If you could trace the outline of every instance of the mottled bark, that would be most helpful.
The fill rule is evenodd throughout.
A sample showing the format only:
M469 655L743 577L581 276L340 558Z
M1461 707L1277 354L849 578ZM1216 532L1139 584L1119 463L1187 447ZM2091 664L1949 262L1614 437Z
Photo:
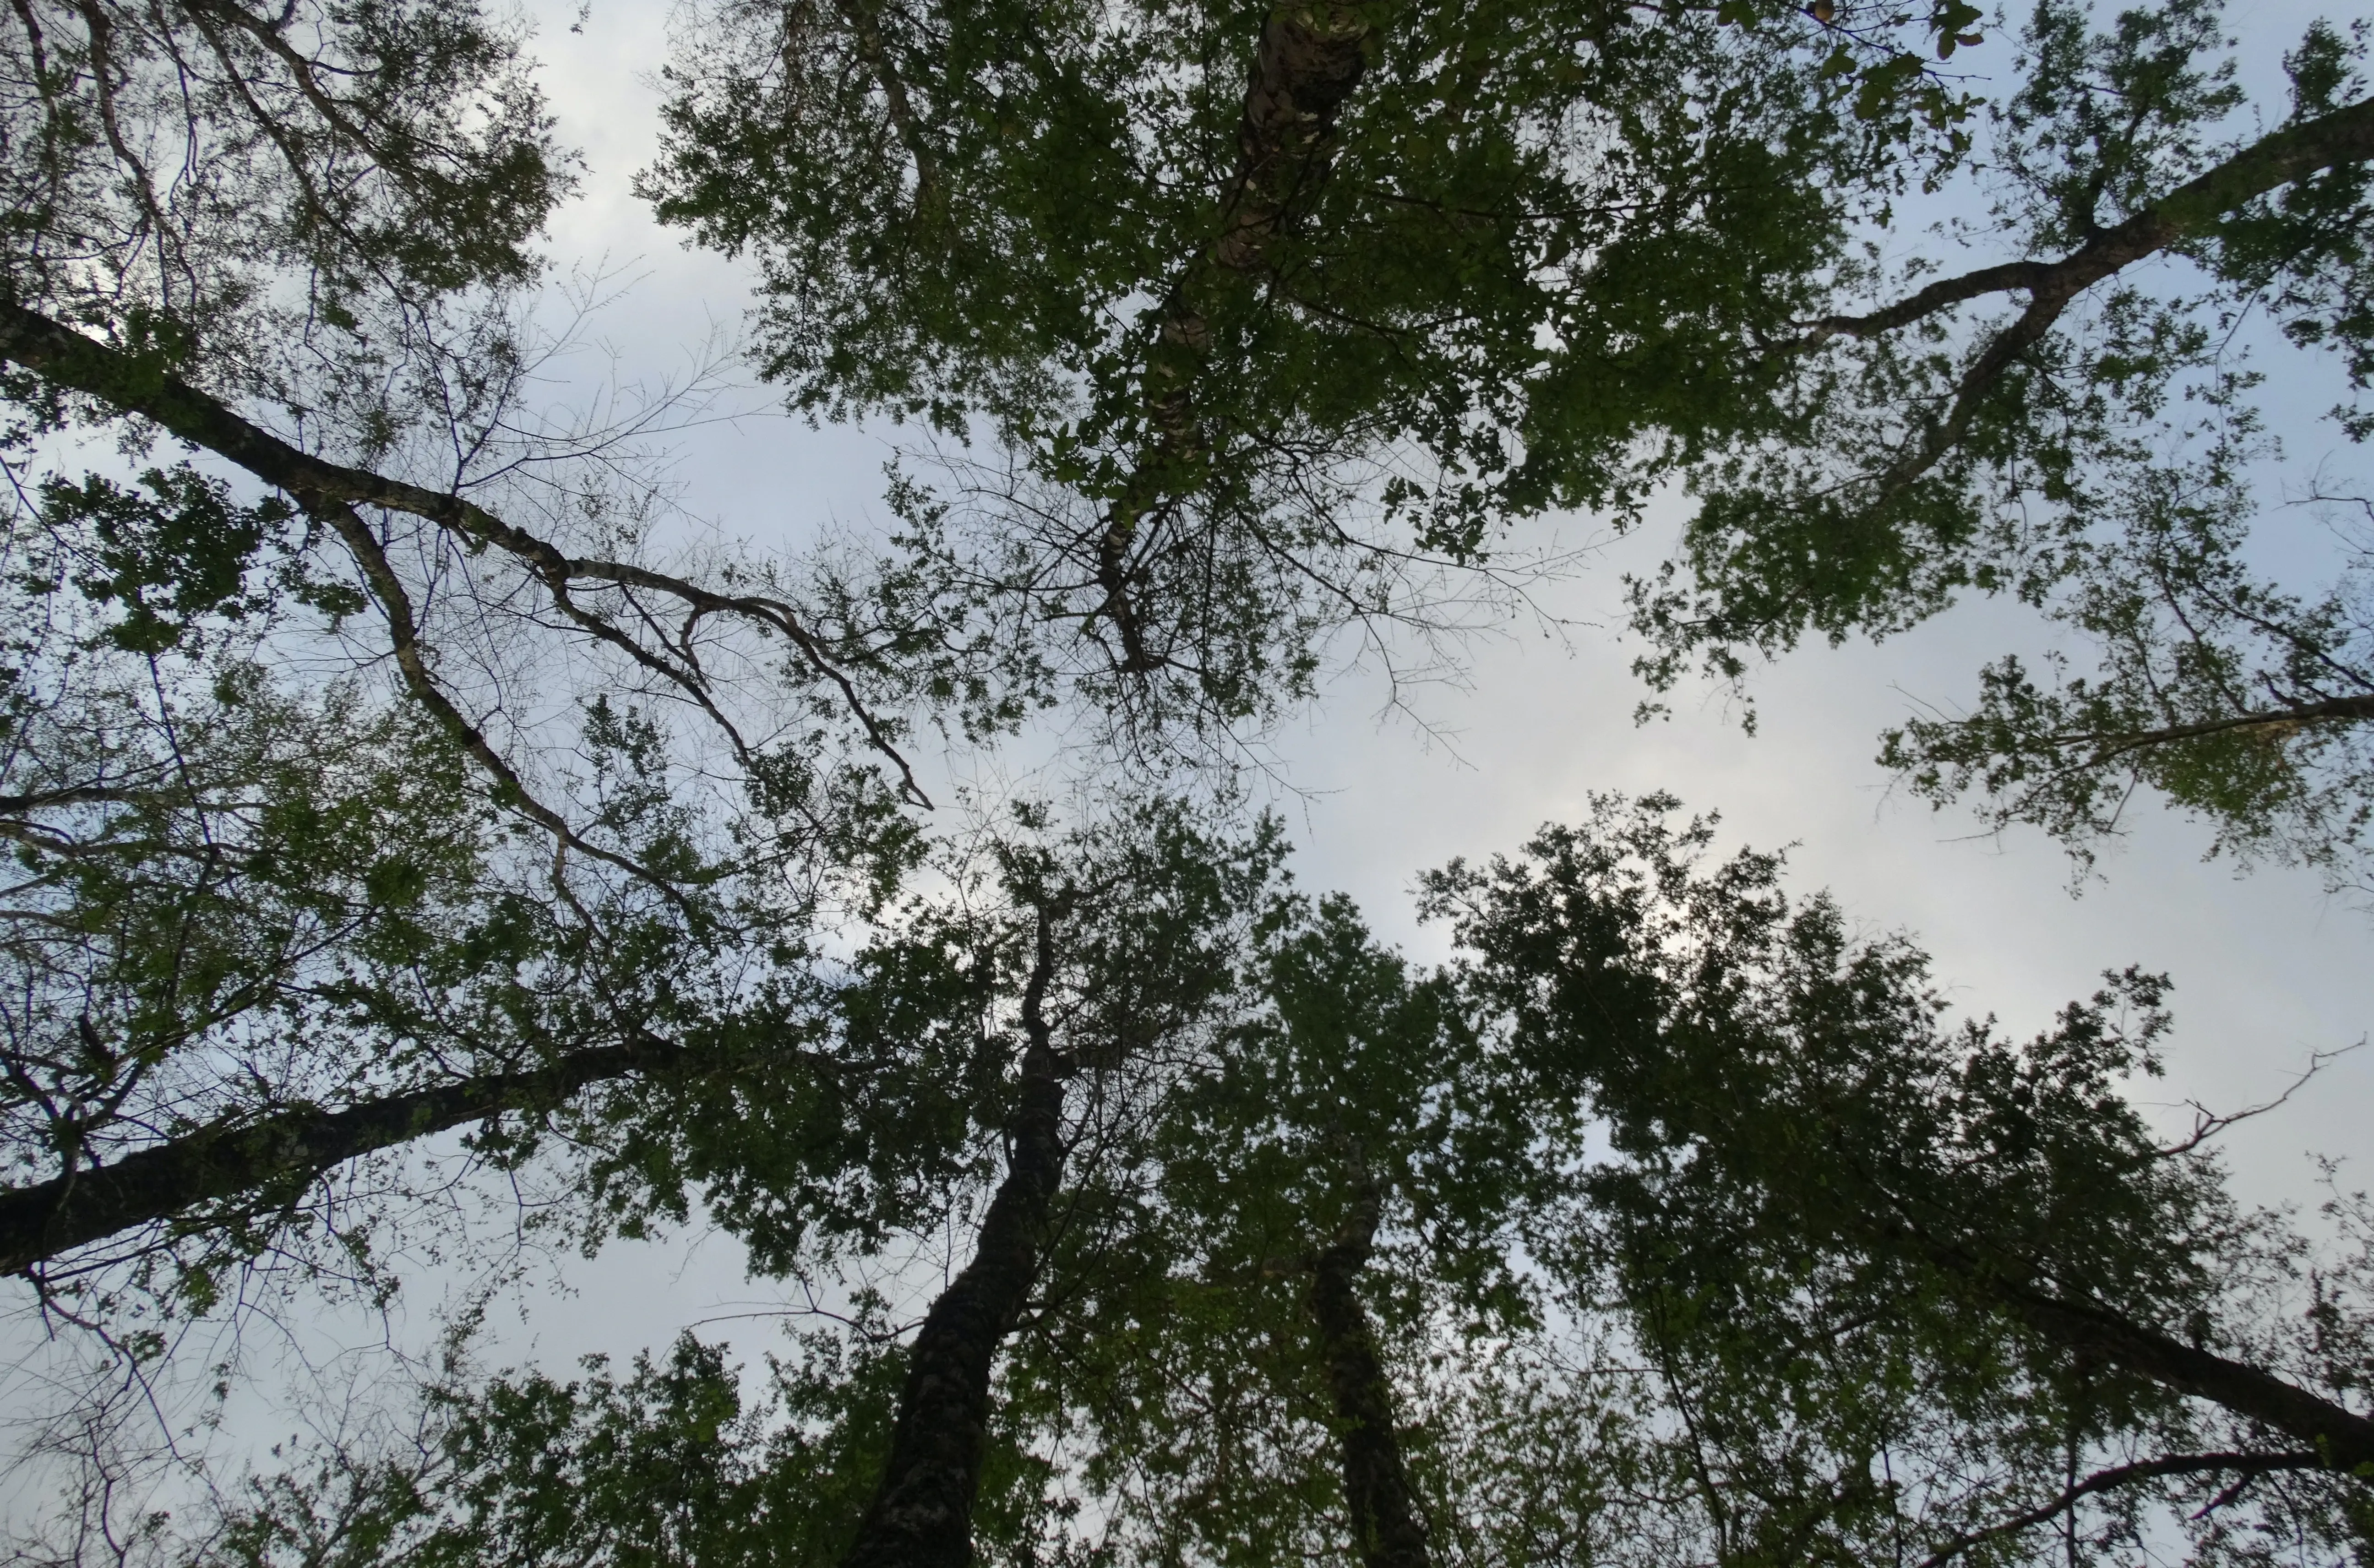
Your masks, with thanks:
M1053 964L1052 919L1041 913L1036 962L1021 1008L1027 1042L1021 1066L1017 1102L1005 1129L1010 1149L1008 1170L981 1226L972 1260L934 1302L912 1346L885 1474L842 1562L843 1568L965 1568L971 1561L971 1515L986 1449L992 1370L999 1348L1022 1314L1037 1273L1050 1206L1062 1176L1063 1067L1043 1012Z
M1429 1547L1413 1499L1398 1441L1391 1386L1382 1365L1372 1325L1357 1292L1358 1279L1371 1253L1381 1204L1373 1185L1363 1183L1347 1222L1313 1262L1309 1302L1335 1415L1347 1518L1364 1568L1427 1568Z
M1216 274L1248 275L1262 269L1274 241L1287 228L1327 171L1335 119L1364 72L1369 27L1351 6L1280 7L1269 16L1257 46L1239 130L1237 164L1219 203L1217 227L1211 246L1187 262L1165 301L1148 365L1149 411L1155 439L1138 459L1129 489L1110 507L1097 548L1097 581L1107 595L1100 611L1112 620L1122 643L1124 669L1144 673L1160 663L1148 650L1129 594L1130 552L1143 521L1173 500L1170 474L1196 454L1192 383L1210 342L1205 298Z
M656 1042L577 1051L538 1070L484 1075L332 1109L301 1106L206 1127L97 1166L78 1169L40 1184L0 1191L0 1273L17 1273L73 1250L148 1223L168 1220L206 1203L258 1192L292 1197L325 1172L347 1161L504 1112L551 1106L594 1082L673 1065L682 1058L682 1047Z
M1224 226L1212 257L1222 267L1240 272L1256 268L1300 199L1323 175L1334 121L1365 71L1368 25L1351 6L1282 7L1270 15L1259 42L1238 135L1239 158L1234 179L1223 204Z

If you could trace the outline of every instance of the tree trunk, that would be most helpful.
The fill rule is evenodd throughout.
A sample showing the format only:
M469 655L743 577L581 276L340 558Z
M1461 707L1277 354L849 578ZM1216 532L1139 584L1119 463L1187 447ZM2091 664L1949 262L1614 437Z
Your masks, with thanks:
M1994 1287L2015 1313L2039 1334L2067 1348L2260 1422L2311 1447L2332 1468L2353 1471L2374 1480L2374 1421L2265 1371L2204 1350L2098 1306L2073 1304L2005 1281Z
M1021 1067L1018 1102L1005 1128L1010 1146L1008 1168L981 1227L972 1260L934 1303L911 1351L885 1475L842 1562L842 1568L965 1568L971 1561L971 1515L986 1448L991 1374L997 1350L1022 1314L1036 1276L1049 1209L1062 1174L1063 1069L1042 1011L1053 961L1052 919L1042 912L1039 925L1037 962L1024 997L1023 1019L1028 1043Z
M18 1273L68 1251L142 1225L172 1218L206 1202L264 1189L288 1198L338 1163L506 1111L552 1105L593 1083L673 1064L684 1055L683 1047L653 1042L582 1050L534 1071L485 1075L356 1103L335 1111L303 1105L255 1119L214 1125L100 1166L73 1171L42 1183L0 1191L0 1273Z
M1262 264L1270 242L1323 176L1334 121L1365 71L1369 24L1352 6L1282 6L1267 18L1257 49L1239 132L1239 159L1229 192L1223 201L1224 228L1212 259L1231 271L1249 271Z
M1381 1205L1373 1185L1364 1181L1352 1214L1334 1242L1314 1262L1309 1301L1337 1421L1346 1512L1364 1568L1428 1568L1428 1537L1417 1517L1398 1442L1391 1388L1381 1361L1373 1328L1356 1288L1371 1249Z
M1332 159L1332 135L1340 111L1365 72L1369 25L1353 7L1338 5L1279 7L1268 16L1258 41L1239 128L1237 165L1220 198L1217 231L1208 248L1187 262L1161 309L1159 327L1146 364L1153 441L1136 454L1128 488L1110 506L1096 546L1095 578L1107 595L1099 612L1112 619L1123 645L1122 668L1146 674L1161 662L1146 645L1132 594L1130 556L1143 521L1162 512L1174 499L1176 470L1197 452L1193 383L1202 370L1210 337L1205 297L1217 273L1251 275L1263 268L1271 245L1321 185Z

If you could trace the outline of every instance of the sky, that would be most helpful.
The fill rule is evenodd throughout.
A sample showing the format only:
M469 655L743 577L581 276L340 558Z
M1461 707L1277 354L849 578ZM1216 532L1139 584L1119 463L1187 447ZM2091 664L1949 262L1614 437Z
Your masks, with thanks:
M1440 937L1410 918L1412 878L1448 859L1515 849L1540 823L1579 817L1590 792L1672 790L1692 809L1721 812L1726 844L1790 845L1796 888L1829 887L1865 929L1916 935L1957 1005L2029 1034L2110 969L2139 964L2173 974L2178 1023L2165 1077L2141 1092L2172 1130L2189 1126L2193 1102L2225 1113L2276 1098L2317 1055L2346 1050L2369 1032L2374 915L2327 897L2312 874L2202 863L2205 830L2143 806L2128 840L2076 897L2064 854L2031 832L1976 839L1970 819L1893 796L1873 759L1878 732L1919 701L1948 702L1969 692L1977 666L2030 636L2016 611L1970 606L1881 646L1806 649L1752 678L1762 722L1751 738L1721 695L1683 690L1669 720L1636 726L1632 652L1618 638L1621 573L1652 566L1667 540L1658 530L1604 542L1588 519L1565 520L1562 544L1598 546L1588 568L1544 600L1564 632L1526 626L1474 645L1467 681L1414 694L1428 729L1381 713L1386 692L1375 671L1349 671L1278 737L1275 806L1287 817L1305 887L1353 893L1379 930L1423 959L1440 956ZM606 376L655 379L681 371L700 343L735 327L747 301L744 271L656 228L629 183L656 147L656 69L665 52L666 8L652 0L558 1L537 14L535 44L564 138L584 150L585 189L553 225L554 254L606 272L628 292L593 322L588 350L561 364L555 397L585 396ZM770 1344L781 1290L746 1279L731 1240L699 1232L654 1244L623 1244L546 1272L491 1318L490 1359L564 1368L587 1351L626 1356L697 1325L752 1353ZM895 431L808 426L768 411L763 388L740 400L749 417L683 432L677 448L686 507L730 537L793 548L829 526L866 532L882 523L881 474ZM2344 1181L2374 1184L2374 1046L2334 1058L2289 1105L2235 1128L2225 1138L2238 1195L2253 1203L2315 1205L2319 1155L2345 1161ZM2296 38L2304 11L2288 6L2235 12L2246 35ZM409 1321L420 1329L441 1294L425 1278Z
M2098 878L2072 893L2072 867L2061 849L2030 831L1977 838L1971 819L1896 796L1873 760L1878 733L1918 701L1950 702L1969 694L1981 662L2034 638L2016 610L1972 605L1884 644L1806 649L1751 678L1761 723L1751 738L1722 694L1683 690L1669 721L1634 725L1640 690L1619 637L1621 575L1653 566L1670 536L1654 526L1617 542L1578 517L1556 525L1562 546L1602 544L1589 567L1543 601L1564 629L1520 628L1474 645L1467 682L1415 693L1424 727L1381 713L1387 692L1376 672L1349 671L1276 739L1280 783L1271 799L1292 827L1303 885L1354 894L1377 929L1423 959L1441 955L1440 937L1410 916L1413 878L1451 858L1513 850L1542 822L1577 818L1592 791L1673 791L1692 809L1721 813L1726 844L1792 845L1796 888L1829 887L1866 929L1914 934L1957 1005L2025 1036L2111 969L2138 964L2173 975L2178 1025L2165 1078L2138 1091L2171 1129L2190 1127L2195 1103L2224 1113L2275 1100L2319 1054L2340 1052L2292 1102L2225 1135L2237 1194L2251 1203L2316 1205L2320 1156L2345 1161L2344 1181L2374 1182L2374 1047L2348 1053L2374 1023L2374 916L2328 896L2311 873L2202 863L2207 831L2145 803ZM744 270L656 227L629 184L656 147L657 63L664 58L666 10L653 4L559 1L540 15L536 47L564 136L585 152L585 191L554 226L557 255L600 258L633 285L628 302L595 324L620 372L660 376L684 361L684 345L734 325L746 298ZM827 526L866 532L883 523L880 471L898 432L805 424L765 413L683 438L686 505L729 537L794 545ZM719 1333L777 1298L743 1279L733 1244L717 1236L612 1250L569 1275L578 1293L545 1299L503 1330L504 1343L551 1365L589 1350L625 1354L705 1319ZM2282 41L2298 38L2310 8L2280 3L2231 9L2249 77L2268 78Z

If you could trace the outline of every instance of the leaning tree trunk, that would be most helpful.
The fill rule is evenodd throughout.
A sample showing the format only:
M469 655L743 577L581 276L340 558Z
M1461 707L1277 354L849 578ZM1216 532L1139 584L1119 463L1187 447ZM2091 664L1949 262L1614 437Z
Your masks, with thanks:
M331 1109L308 1105L210 1126L100 1165L73 1171L44 1182L0 1191L0 1272L14 1275L72 1250L149 1223L171 1220L205 1204L256 1192L285 1202L333 1167L358 1157L504 1112L553 1105L595 1082L676 1065L686 1054L679 1045L652 1042L580 1050L535 1070L483 1075Z
M2098 1302L2069 1299L2037 1285L2026 1267L2007 1269L1914 1230L1915 1246L1932 1264L2026 1325L2031 1331L2080 1358L2112 1366L2188 1397L2209 1402L2304 1444L2330 1467L2374 1480L2374 1420L2308 1391L2269 1371L2227 1358L2173 1338Z
M2330 1467L2374 1480L2374 1420L2315 1395L2267 1371L2202 1350L2094 1303L2073 1303L2008 1281L1995 1281L1992 1288L2012 1312L2039 1334L2080 1355L2106 1362L2261 1423L2308 1445Z
M1399 1445L1390 1385L1382 1366L1372 1325L1357 1293L1357 1280L1371 1253L1381 1203L1373 1184L1363 1179L1351 1215L1330 1246L1315 1258L1308 1300L1337 1422L1346 1506L1354 1539L1365 1568L1428 1568L1428 1537L1418 1518Z
M1028 1043L1021 1066L1018 1102L1008 1122L1009 1166L980 1230L972 1260L932 1305L911 1350L885 1474L842 1562L842 1568L965 1568L971 1559L971 1515L986 1450L992 1369L999 1348L1022 1314L1037 1272L1050 1206L1062 1174L1062 1068L1042 1008L1053 964L1052 920L1042 912L1039 925L1037 961L1023 999L1023 1020Z

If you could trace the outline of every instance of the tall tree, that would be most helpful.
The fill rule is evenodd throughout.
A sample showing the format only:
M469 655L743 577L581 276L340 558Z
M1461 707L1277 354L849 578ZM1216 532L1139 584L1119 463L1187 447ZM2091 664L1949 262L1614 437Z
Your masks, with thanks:
M1346 900L1282 902L1265 923L1237 1022L1203 1060L1188 1062L1134 1138L1111 1143L1083 1182L1048 1307L1017 1351L1010 1398L1053 1429L1094 1437L1082 1479L1095 1491L1103 1549L1154 1562L1186 1557L1248 1563L1347 1550L1365 1562L1412 1565L1431 1560L1428 1511L1404 1437L1414 1430L1403 1386L1414 1347L1451 1320L1494 1333L1522 1326L1493 1225L1494 1197L1522 1180L1444 1085L1475 1043L1450 993L1377 945Z
M928 1562L959 1568L972 1561L973 1508L988 1444L993 1362L1040 1288L1068 1143L1088 1138L1118 1085L1144 1075L1165 1058L1189 1055L1233 989L1242 931L1260 921L1268 902L1262 887L1276 859L1273 832L1240 845L1209 843L1160 812L1142 813L1055 852L1007 856L1009 894L1029 914L1017 1020L1022 1041L1002 1127L1005 1171L979 1222L972 1257L934 1302L908 1351L904 1384L880 1484L840 1562L852 1566ZM1089 1102L1066 1130L1066 1080L1086 1076Z
M1475 953L1473 979L1509 1020L1511 1047L1545 1086L1564 1080L1587 1096L1633 1163L1584 1182L1581 1190L1627 1247L1667 1257L1682 1279L1706 1269L1693 1319L1702 1326L1722 1292L1751 1289L1740 1268L1774 1270L1761 1289L1816 1274L1847 1312L1924 1338L1945 1390L1958 1377L2016 1375L2041 1388L2082 1384L2097 1421L2139 1421L2192 1399L2231 1436L2219 1450L2372 1475L2374 1419L2350 1402L2359 1376L2345 1348L2338 1360L2275 1345L2254 1303L2225 1293L2253 1244L2202 1148L2212 1126L2164 1147L2121 1091L2122 1078L2155 1070L2166 980L2129 971L2024 1048L1995 1039L1987 1020L1945 1031L1922 952L1902 941L1853 942L1837 906L1819 898L1797 906L1780 890L1776 858L1750 854L1705 866L1706 825L1670 826L1670 798L1634 807L1607 800L1591 825L1546 831L1521 859L1440 873L1428 895Z
M18 196L0 257L0 351L12 418L1 447L19 505L33 495L54 554L72 561L91 528L137 555L152 589L185 575L228 584L261 554L283 553L339 589L331 628L356 661L383 667L446 729L506 807L582 857L647 873L546 796L560 784L538 754L557 697L648 690L652 721L682 710L765 802L865 787L859 775L880 763L899 791L921 798L865 690L877 647L836 639L813 621L797 590L761 569L665 571L652 487L629 449L649 411L605 430L559 427L523 402L536 371L540 230L575 177L531 76L520 26L444 0L260 12L212 0L200 6L21 5L11 13L5 68L13 83L5 171ZM199 455L202 468L159 463L145 495L117 475L60 473L60 435L103 431L139 452L167 441ZM845 778L821 726L847 728L868 760ZM374 648L353 619L368 608L381 627Z
M817 896L782 859L673 895L623 872L605 881L522 841L444 727L409 704L366 701L350 683L310 697L288 690L240 650L182 668L155 654L132 662L142 681L89 646L62 667L24 666L17 688L9 745L11 860L0 925L11 980L0 1047L0 1138L12 1184L0 1194L0 1259L63 1311L141 1314L144 1300L203 1313L252 1262L305 1256L375 1276L366 1242L402 1210L403 1183L374 1198L355 1185L358 1160L464 1126L481 1160L523 1160L555 1115L588 1148L609 1148L642 1114L677 1114L657 1080L721 1078L757 1097L829 1102L802 1085L817 1013L806 927ZM589 798L642 863L697 867L716 853L656 778L651 734L605 709L586 725Z
M588 1141L583 1212L637 1225L684 1205L688 1168L767 1210L751 1175L761 1122L784 1135L769 1181L795 1209L820 1125L808 1107L855 1102L803 1082L818 982L807 928L826 906L876 901L908 865L920 796L877 697L897 707L912 690L878 657L884 638L838 641L817 630L789 575L668 547L636 425L560 429L525 404L536 371L538 235L573 180L573 159L555 140L517 26L468 6L21 5L1 25L0 74L10 82L0 174L13 194L0 242L0 435L8 484L0 829L12 841L6 895L6 1261L57 1305L108 1301L126 1280L201 1309L224 1271L298 1244L359 1246L370 1227L337 1211L362 1158L467 1125L480 1158L522 1159L558 1115ZM708 1130L653 1138L639 1114L746 1093L770 1110L736 1155ZM111 438L123 460L88 469L84 443Z
M1972 591L2027 600L2074 644L1992 664L1967 712L1941 706L1889 735L1882 759L1936 803L1973 796L1996 824L2035 823L2085 855L2142 784L2209 820L2221 850L2307 861L2349 880L2369 818L2363 545L2345 515L2323 583L2270 578L2262 548L2282 491L2355 510L2346 467L2284 477L2275 432L2315 442L2308 399L2333 395L2333 437L2363 440L2374 103L2366 98L2362 36L2317 22L2285 58L2289 102L2252 105L2240 88L2219 8L2188 1L2105 14L2048 2L2027 19L2016 88L1988 109L1988 159L1969 185L1991 220L1916 248L1901 271L1842 271L1832 304L1753 350L1776 370L1785 441L1733 450L1693 472L1701 504L1665 577L1634 584L1635 625L1657 645L1642 668L1669 684L1693 657L1726 678L1804 637L1897 631ZM2248 321L2276 327L2254 361ZM2267 354L2282 405L2264 407Z

